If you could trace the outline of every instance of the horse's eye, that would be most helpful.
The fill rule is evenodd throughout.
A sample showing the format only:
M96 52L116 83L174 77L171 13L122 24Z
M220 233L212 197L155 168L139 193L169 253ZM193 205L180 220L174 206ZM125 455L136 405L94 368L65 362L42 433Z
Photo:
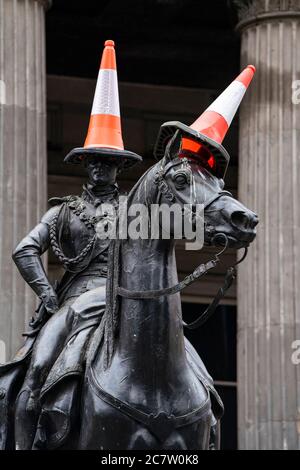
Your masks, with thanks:
M175 186L179 189L180 189L184 187L188 184L190 183L190 172L189 172L186 170L179 170L174 174L173 179Z
M183 188L189 183L189 178L186 172L181 170L180 170L176 172L173 177L173 182L174 180L175 185L178 189Z

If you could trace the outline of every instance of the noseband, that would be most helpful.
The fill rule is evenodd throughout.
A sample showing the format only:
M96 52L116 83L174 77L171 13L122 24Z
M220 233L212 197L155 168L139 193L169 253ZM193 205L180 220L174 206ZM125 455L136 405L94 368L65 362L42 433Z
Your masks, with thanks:
M201 277L205 275L219 263L221 255L225 252L228 247L229 241L227 235L223 233L219 233L213 236L211 232L211 242L223 241L224 245L221 251L216 254L209 262L200 264L192 273L187 276L180 282L173 286L156 290L149 290L139 291L129 290L121 287L117 287L117 295L129 299L134 299L138 300L145 299L154 299L163 296L176 294L181 291ZM182 321L184 327L190 329L195 329L201 326L211 317L219 303L231 286L233 281L236 277L237 273L236 266L246 258L248 248L245 246L243 256L233 265L228 268L226 272L223 285L219 289L216 295L211 303L204 312L202 312L196 320L190 323L186 323ZM165 178L166 173L173 164L173 162L169 162L166 166L161 166L156 175L154 181L158 188L159 194L164 196L167 200L172 201L177 199ZM229 191L220 190L213 195L209 200L204 203L204 210L210 206L214 202L224 195L232 197L232 195ZM183 160L184 167L187 161Z

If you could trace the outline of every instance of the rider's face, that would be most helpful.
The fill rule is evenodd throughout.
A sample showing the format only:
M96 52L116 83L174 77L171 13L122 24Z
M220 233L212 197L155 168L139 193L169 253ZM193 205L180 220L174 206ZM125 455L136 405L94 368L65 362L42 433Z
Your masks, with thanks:
M98 185L103 186L114 184L116 180L117 172L117 166L114 162L109 160L106 162L96 157L90 157L87 161L85 166L88 174L90 183L94 185Z

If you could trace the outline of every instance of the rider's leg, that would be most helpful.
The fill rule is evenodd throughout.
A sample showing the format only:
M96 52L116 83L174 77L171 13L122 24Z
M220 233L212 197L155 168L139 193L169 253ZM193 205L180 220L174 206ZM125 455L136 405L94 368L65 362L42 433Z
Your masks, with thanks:
M84 293L79 296L75 301L70 308L70 316L73 320L72 326L73 334L79 328L84 328L86 324L94 320L99 324L103 314L105 308L106 302L106 278L99 278L98 283L99 286Z
M67 316L70 305L73 301L68 301L51 317L40 332L33 349L31 361L21 390L17 398L15 410L15 437L16 449L26 450L31 449L36 430L36 426L40 411L39 398L40 391L51 367L58 356L63 346L69 331L67 324Z
M58 387L50 388L43 397L41 405L41 412L32 449L49 449L48 445L51 441L51 449L62 448L66 449L77 447L78 434L80 430L78 415L80 400L80 380L78 374L71 376L70 372L78 368L79 364L84 370L85 364L85 353L93 333L101 321L104 312L106 295L105 283L105 279L98 279L96 284L101 286L93 289L82 294L77 298L69 309L68 317L70 321L67 340L62 352L57 360L55 364L55 373L56 383L60 383ZM68 374L68 380L63 380L64 374ZM56 375L58 371L60 375Z

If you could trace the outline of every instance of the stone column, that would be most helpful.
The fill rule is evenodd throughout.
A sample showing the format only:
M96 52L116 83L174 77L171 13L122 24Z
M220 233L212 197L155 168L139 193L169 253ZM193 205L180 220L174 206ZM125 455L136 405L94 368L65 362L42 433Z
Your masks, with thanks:
M46 102L45 79L45 9L49 4L48 0L0 0L0 362L10 357L22 341L21 334L36 306L35 297L20 276L11 259L12 250L21 239L38 221L46 206L47 186L46 161Z
M238 284L238 423L239 449L296 449L300 447L300 366L292 363L292 354L297 361L296 340L300 340L300 122L300 81L300 47L300 0L249 0L237 1L240 21L237 27L241 34L241 68L249 63L257 66L257 73L246 95L240 114L239 149L239 199L258 213L260 220L257 238L250 248L248 257L239 269Z

